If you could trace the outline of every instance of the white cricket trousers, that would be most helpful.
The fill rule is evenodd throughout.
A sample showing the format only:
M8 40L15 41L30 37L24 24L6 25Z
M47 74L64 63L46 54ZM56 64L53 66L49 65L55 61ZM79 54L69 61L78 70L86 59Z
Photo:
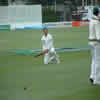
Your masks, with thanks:
M89 45L91 48L90 53L91 51L91 56L92 60L91 61L91 65L90 78L93 79L94 79L95 69L95 43L90 43Z
M44 56L44 64L49 64L51 61L51 63L55 63L60 64L60 60L58 56L57 57L56 52L54 48L51 48L48 53L47 52Z
M96 43L98 44L94 45L94 47L91 47L91 51L92 59L91 68L90 79L91 77L94 81L94 84L100 84L100 43Z

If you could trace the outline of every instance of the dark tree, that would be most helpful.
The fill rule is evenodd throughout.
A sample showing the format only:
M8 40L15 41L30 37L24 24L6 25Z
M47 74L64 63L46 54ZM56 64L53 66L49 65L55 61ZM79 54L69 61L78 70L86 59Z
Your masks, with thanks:
M31 5L34 4L40 4L41 2L41 0L24 0L25 4Z
M4 6L8 5L8 0L0 0L0 6Z

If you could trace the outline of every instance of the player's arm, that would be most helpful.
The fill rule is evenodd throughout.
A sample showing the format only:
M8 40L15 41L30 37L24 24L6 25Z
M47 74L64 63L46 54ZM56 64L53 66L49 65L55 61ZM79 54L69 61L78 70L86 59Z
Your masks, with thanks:
M39 54L34 55L34 57L36 57L44 55L46 53L48 53L48 49L44 50L44 51L39 53Z

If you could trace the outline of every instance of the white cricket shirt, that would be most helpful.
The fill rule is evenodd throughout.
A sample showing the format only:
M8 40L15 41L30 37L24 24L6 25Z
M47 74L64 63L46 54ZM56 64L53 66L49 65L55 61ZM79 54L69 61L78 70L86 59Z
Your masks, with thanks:
M44 50L48 49L49 50L52 48L54 48L53 44L53 40L52 35L48 33L47 36L43 35L41 39L42 43L42 49Z
M97 39L96 34L96 27L95 29L96 25L97 23L98 25L99 19L97 16L93 15L90 21L89 26L89 39Z

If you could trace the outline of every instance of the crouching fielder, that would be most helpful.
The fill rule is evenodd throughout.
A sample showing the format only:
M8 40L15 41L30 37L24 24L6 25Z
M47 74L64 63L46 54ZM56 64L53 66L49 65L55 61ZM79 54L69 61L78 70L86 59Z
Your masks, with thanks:
M53 40L52 35L48 33L48 29L46 28L43 29L44 34L41 39L42 43L42 50L44 50L40 53L34 56L37 57L43 55L44 55L44 64L55 63L60 64L60 62L59 58L56 53L55 49L53 45Z
M89 26L89 44L91 47L91 51L92 61L91 66L90 81L93 83L91 84L96 84L100 83L100 29L99 22L100 20L98 16L99 14L99 9L95 7L93 10L93 15L90 21Z

